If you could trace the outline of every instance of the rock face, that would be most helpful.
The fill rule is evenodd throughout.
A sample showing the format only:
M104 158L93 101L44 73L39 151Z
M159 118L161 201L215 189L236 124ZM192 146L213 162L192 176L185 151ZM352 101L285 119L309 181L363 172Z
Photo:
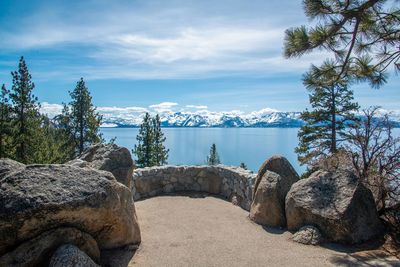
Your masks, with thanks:
M231 167L220 165L215 166L166 166L138 169L134 170L133 177L132 194L133 192L135 200L167 193L171 193L183 191L189 191L206 192L220 195L244 209L249 210L252 198L252 187L254 183L255 175L249 171L236 167Z
M49 267L101 267L95 263L88 255L75 246L71 245L64 245L59 247L56 251L51 258L50 262Z
M293 167L291 165L286 158L279 156L274 156L264 162L258 173L256 183L256 188L253 192L253 199L250 211L250 219L259 224L277 227L286 227L285 204L285 198L293 183L297 182L299 178Z
M253 196L254 196L262 179L262 178L267 170L278 174L283 177L284 177L293 183L298 181L299 180L299 176L290 163L285 157L278 155L271 157L264 162L260 168L257 175L253 191Z
M39 236L44 232L61 227L73 227L92 236L97 243L100 250L121 247L130 244L140 243L140 232L136 217L131 191L125 186L119 183L111 173L87 168L82 168L66 165L29 165L12 172L7 172L0 180L0 255L10 252L17 245Z
M69 162L68 164L81 167L89 167L100 170L108 171L112 173L115 177L117 181L125 185L129 188L131 188L132 173L134 168L134 163L132 159L131 155L128 149L124 147L120 147L114 144L97 144L84 151L84 153L79 157Z
M25 165L7 158L1 158L0 161L0 179L10 172L16 171L25 167Z
M286 210L287 226L289 230L297 230L305 225L313 225L317 226L328 241L347 243L359 243L373 238L381 234L383 229L377 213L372 193L364 186L358 183L355 175L348 171L339 171L333 172L321 171L317 171L308 178L299 181L293 185L286 197Z
M292 236L292 240L299 243L307 245L317 245L321 243L322 241L322 236L320 232L316 227L307 225L309 226L304 226L297 232Z
M20 267L43 266L47 265L49 259L54 249L64 244L72 244L78 247L93 259L98 262L100 261L100 252L96 241L89 234L81 232L75 228L67 227L63 227L45 232L38 236L23 243L10 252L0 257L0 266L16 266Z

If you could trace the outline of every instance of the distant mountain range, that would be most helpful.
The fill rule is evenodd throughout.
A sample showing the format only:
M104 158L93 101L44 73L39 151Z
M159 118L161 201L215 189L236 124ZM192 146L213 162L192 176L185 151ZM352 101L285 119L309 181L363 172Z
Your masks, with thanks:
M160 114L161 123L162 127L210 127L231 128L254 127L299 127L303 125L303 122L300 118L300 112L282 112L267 109L247 114L242 114L239 112L212 112L208 111L200 112L165 112ZM138 127L142 121L143 114L139 114L127 116L122 116L119 114L109 114L105 113L103 116L103 122L102 127ZM392 114L391 120L395 123L396 127L400 127L400 114Z
M242 114L239 112L212 112L208 111L198 112L188 112L184 111L176 112L168 112L160 113L161 127L219 127L223 128L256 127L299 127L304 123L299 117L301 112L281 112L268 109L259 111L246 114ZM144 114L139 114L136 116L122 116L114 114L109 114L105 113L103 116L103 122L102 127L138 127L142 120Z

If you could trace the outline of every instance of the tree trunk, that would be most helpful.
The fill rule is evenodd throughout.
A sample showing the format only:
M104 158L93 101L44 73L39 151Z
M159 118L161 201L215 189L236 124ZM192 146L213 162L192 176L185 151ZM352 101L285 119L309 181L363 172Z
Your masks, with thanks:
M336 136L336 99L335 90L336 89L332 88L332 106L331 113L332 119L331 117L332 122L331 137L331 147L330 151L331 153L335 153L337 150L337 146L336 141L337 143Z

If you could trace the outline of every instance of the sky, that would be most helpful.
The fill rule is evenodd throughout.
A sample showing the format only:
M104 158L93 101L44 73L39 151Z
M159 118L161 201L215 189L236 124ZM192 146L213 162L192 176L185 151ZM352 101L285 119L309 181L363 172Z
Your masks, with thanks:
M68 91L73 90L78 80L83 77L93 97L94 104L99 107L129 110L141 109L161 111L182 109L224 111L238 110L248 112L267 108L284 111L301 111L308 107L308 94L301 81L302 75L312 64L317 64L330 55L325 52L316 52L297 59L286 59L282 56L284 31L291 27L310 24L303 12L301 0L221 0L217 1L173 0L147 0L105 1L101 0L71 1L61 1L1 0L0 5L0 81L10 88L12 82L10 72L17 69L19 57L24 56L36 86L34 93L47 108L60 108L59 104L70 101ZM356 99L362 107L377 105L389 110L400 109L399 76L391 72L388 83L379 90L369 88L368 84L360 84L353 87Z

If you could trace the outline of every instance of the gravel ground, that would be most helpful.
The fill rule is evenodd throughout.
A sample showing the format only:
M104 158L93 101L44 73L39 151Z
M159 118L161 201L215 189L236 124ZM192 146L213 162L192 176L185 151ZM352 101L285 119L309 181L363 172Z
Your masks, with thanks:
M142 244L128 265L130 266L281 266L398 266L398 261L393 258L381 257L380 252L372 251L347 254L343 248L332 246L328 249L321 247L309 246L298 244L289 240L291 233L277 229L267 229L248 220L248 212L224 200L209 196L203 197L195 196L161 196L135 202L142 234Z

